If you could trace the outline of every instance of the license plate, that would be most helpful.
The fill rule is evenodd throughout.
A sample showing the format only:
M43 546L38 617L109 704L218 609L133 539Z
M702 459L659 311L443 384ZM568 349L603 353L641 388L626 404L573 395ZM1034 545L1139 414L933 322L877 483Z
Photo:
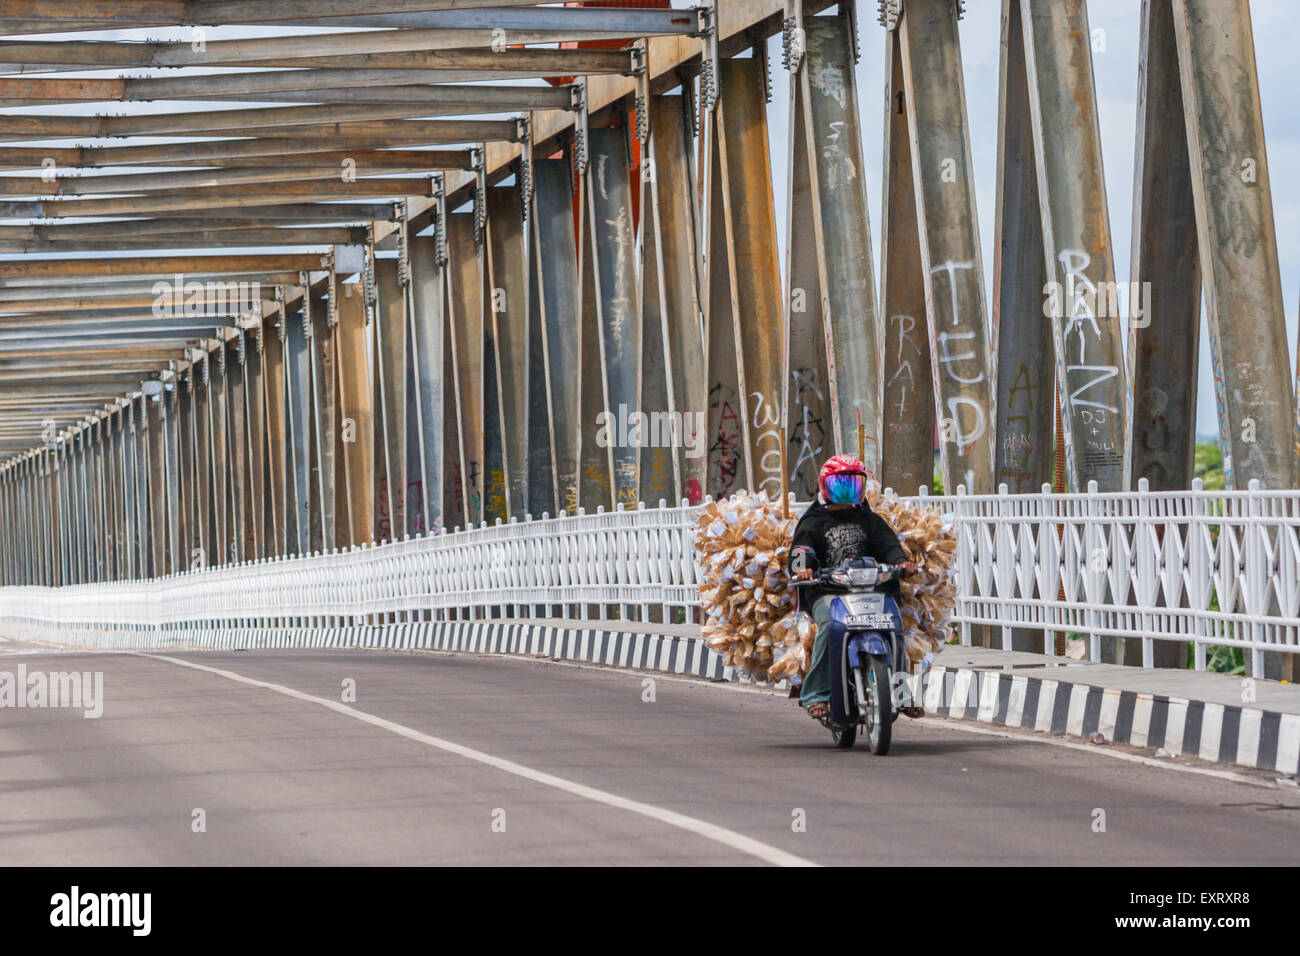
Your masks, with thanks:
M894 625L894 617L888 613L867 613L865 614L855 614L847 615L845 619L846 624L850 626L885 629L892 629Z

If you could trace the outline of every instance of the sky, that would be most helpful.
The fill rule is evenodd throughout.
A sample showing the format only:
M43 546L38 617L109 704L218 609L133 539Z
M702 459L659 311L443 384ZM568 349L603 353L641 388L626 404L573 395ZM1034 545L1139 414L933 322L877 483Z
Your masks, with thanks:
M1295 54L1300 6L1293 0L1252 0L1251 9L1290 347L1289 356L1295 356L1298 300L1300 296L1300 156L1300 117L1291 98L1300 84L1300 63ZM1141 0L1089 0L1089 23L1096 40L1093 61L1102 144L1102 153L1117 283L1127 283L1130 261ZM1001 0L966 0L966 14L959 27L987 298L991 295L996 187ZM882 179L885 30L876 23L874 5L860 1L859 34L861 58L856 71L874 255L879 277ZM781 235L780 248L784 249L789 84L780 59L780 36L771 41L769 56L773 72L773 98L769 111L775 201ZM1196 431L1201 436L1218 436L1205 325L1202 321Z

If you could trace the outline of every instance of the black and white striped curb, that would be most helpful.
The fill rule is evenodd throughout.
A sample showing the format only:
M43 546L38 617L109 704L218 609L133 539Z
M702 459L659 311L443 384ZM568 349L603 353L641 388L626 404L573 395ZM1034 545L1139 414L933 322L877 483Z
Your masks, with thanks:
M151 632L73 633L62 640L89 647L143 650L193 649L214 650L308 648L361 648L430 650L546 657L616 667L650 670L720 680L726 676L722 658L699 637L520 621L483 619L459 621L433 621L309 628L251 627L247 628L205 627Z
M990 671L935 666L923 676L924 705L929 713L1082 738L1099 731L1108 742L1163 750L1168 754L1295 774L1300 773L1300 715L1138 692L1109 689L1094 685Z

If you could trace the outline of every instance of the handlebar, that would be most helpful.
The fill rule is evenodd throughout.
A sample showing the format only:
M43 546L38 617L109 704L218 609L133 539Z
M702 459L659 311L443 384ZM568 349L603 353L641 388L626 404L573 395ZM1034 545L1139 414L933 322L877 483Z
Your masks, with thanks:
M795 587L805 587L828 583L842 583L833 580L833 575L838 573L847 574L850 569L836 568L818 569L811 578L806 580L794 580L790 583ZM892 580L901 579L908 576L909 572L902 565L876 564L877 575L876 584Z

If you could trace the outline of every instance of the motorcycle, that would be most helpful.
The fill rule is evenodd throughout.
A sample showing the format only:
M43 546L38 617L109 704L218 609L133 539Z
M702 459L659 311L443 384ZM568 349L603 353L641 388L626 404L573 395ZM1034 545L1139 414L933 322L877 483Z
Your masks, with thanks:
M831 732L836 747L853 748L860 726L863 730L871 753L884 756L890 749L893 723L911 701L911 692L904 679L908 672L901 615L895 599L882 586L906 575L903 566L877 563L872 557L847 560L837 567L818 570L810 580L793 582L796 587L820 585L827 592L838 592L831 603L827 653L830 667L831 691L829 714L819 719Z

